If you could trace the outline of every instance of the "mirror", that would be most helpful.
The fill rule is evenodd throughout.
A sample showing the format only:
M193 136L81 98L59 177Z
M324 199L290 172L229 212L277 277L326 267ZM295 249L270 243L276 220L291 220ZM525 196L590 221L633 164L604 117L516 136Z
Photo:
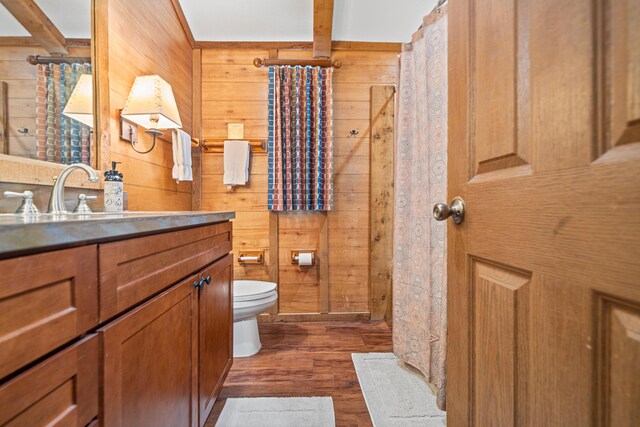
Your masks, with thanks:
M62 2L54 0L35 0L36 8L29 7L27 2L12 2L0 3L0 154L61 164L84 163L96 168L99 164L94 129L93 83L91 57L91 0L74 0Z

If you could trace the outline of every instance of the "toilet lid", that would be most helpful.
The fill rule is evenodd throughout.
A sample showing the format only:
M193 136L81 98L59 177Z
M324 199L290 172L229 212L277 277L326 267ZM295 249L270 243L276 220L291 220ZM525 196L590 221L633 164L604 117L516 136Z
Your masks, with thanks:
M246 301L263 298L267 295L274 292L277 287L277 283L270 282L247 280L236 280L234 283L234 301Z

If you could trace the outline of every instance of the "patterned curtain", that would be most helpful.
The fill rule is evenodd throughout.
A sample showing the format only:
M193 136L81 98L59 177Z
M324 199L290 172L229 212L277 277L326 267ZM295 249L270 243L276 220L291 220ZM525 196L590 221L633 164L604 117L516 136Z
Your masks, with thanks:
M393 349L395 354L406 363L418 369L437 390L437 404L440 409L445 410L446 380L445 375L447 326L446 319L447 290L446 285L446 226L444 222L436 222L432 215L432 205L446 199L447 161L447 27L446 8L442 8L426 18L421 37L405 47L400 60L398 139L396 148L393 298Z
M333 149L333 131L332 68L289 66L269 67L268 160L268 209L274 211L328 211L333 209L332 153Z
M91 64L75 64L37 64L36 100L36 151L38 159L64 164L81 163L90 164L90 127L61 114L81 74L91 73Z

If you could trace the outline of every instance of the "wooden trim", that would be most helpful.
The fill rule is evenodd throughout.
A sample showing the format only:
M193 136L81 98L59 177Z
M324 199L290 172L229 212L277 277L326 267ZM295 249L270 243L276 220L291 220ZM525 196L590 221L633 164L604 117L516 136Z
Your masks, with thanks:
M346 50L369 51L376 51L401 52L401 47L402 43L384 42L362 42L340 41L333 41L332 44L332 50Z
M21 36L4 36L0 38L0 46L40 46L32 37L28 36L25 37Z
M338 60L333 60L329 58L325 59L281 59L261 58L255 57L252 64L257 68L272 66L278 66L282 65L289 66L308 66L329 67L340 68L342 65L342 61Z
M328 244L329 224L327 212L321 212L321 217L319 231L319 248L318 252L319 274L319 286L320 308L320 312L323 314L329 313L330 307L329 298L330 300L329 289L329 249Z
M246 42L232 41L196 41L194 47L201 49L219 49L223 50L236 49L276 50L313 50L313 43L304 41L294 42L272 42L250 41ZM332 51L354 50L363 51L370 51L401 52L402 43L376 42L360 42L338 41L332 41Z
M334 8L334 0L314 0L314 16L313 23L314 27L313 32L313 58L328 58L331 56L332 28Z
M192 194L192 210L202 210L202 154L203 149L200 142L202 139L202 93L201 89L202 77L202 70L201 49L194 49L192 53L192 138L198 141L198 145L192 148L192 163L193 171Z
M92 0L92 32L93 38L92 51L94 102L94 121L95 125L94 132L97 159L96 167L106 170L110 168L111 156L110 117L110 93L109 70L108 0Z
M38 6L34 0L0 0L0 1L6 8L31 35L35 41L46 49L50 54L67 55L66 40L64 36Z
M5 36L0 38L0 46L41 46L33 37L29 36ZM91 38L66 38L66 48L91 48Z
M276 49L297 49L312 50L312 42L278 42L246 41L195 41L195 48L206 49L221 49L225 50L232 49L261 49L265 50Z
M0 154L0 182L45 185L53 186L53 177L59 175L67 165L58 164L44 161ZM98 189L102 189L102 180L97 183L91 183L84 174L71 174L66 181L66 187Z
M0 154L9 154L9 140L8 135L9 131L8 120L8 84L4 81L0 81Z
M279 216L278 212L269 211L269 270L270 280L275 283L279 284ZM278 298L276 302L267 312L271 315L275 315L279 313L279 305L280 299Z
M270 323L281 322L285 323L292 322L306 322L329 321L370 321L370 313L366 312L361 312L345 313L337 312L324 314L318 313L290 313L271 315L273 314L264 314L257 316L258 322L261 323Z
M66 41L66 46L69 48L73 47L76 48L90 48L91 46L91 38L67 38Z
M193 34L186 18L183 10L178 0L171 0L174 9L179 20L184 33L192 49L195 48L195 42Z
M372 320L381 320L392 319L392 266L393 246L394 156L394 147L395 85L373 85L371 89L371 110L370 165L370 307Z

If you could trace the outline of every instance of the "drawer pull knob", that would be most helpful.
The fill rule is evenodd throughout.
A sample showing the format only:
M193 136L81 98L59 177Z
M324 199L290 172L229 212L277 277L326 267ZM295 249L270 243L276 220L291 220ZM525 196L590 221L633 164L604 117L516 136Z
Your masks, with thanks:
M209 274L208 277L207 275L205 279L204 279L207 285L209 285L211 282L211 277Z
M193 283L194 288L201 288L202 284L196 281L196 282Z

